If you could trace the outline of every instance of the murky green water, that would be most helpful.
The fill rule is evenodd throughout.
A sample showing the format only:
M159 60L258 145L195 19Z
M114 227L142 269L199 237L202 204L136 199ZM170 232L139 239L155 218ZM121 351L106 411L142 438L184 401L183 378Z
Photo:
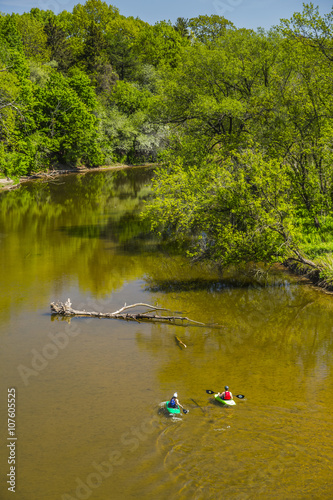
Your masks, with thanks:
M52 500L94 499L98 500L161 499L330 499L333 495L332 475L333 345L333 296L316 291L275 270L268 286L257 280L249 282L242 273L221 277L206 269L192 266L183 259L158 249L138 218L140 204L148 193L149 170L137 169L68 176L49 183L36 182L0 196L0 247L1 265L0 288L1 388L0 420L1 499ZM65 301L69 296L75 309L114 311L126 303L145 302L180 311L197 321L220 324L222 328L127 322L112 320L74 318L70 322L50 318L50 301ZM15 496L7 490L4 477L9 471L7 417L7 388L16 389ZM235 408L223 408L205 393L206 389L221 390L226 383L234 394L245 394L245 400L237 399ZM160 411L160 403L170 398L175 389L189 414L171 420ZM181 350L174 337L179 337L188 347Z

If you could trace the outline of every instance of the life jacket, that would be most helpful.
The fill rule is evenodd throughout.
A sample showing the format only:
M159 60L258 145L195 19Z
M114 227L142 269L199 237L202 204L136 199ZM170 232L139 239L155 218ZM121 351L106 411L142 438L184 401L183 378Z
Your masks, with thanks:
M231 395L229 391L225 391L224 400L231 400Z
M172 397L169 402L168 406L171 408L176 408L179 406L176 403L176 398L174 397Z

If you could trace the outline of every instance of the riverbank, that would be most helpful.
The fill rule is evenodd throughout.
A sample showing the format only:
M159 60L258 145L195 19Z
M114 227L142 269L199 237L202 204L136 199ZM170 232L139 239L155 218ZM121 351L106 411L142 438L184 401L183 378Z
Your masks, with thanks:
M76 173L79 174L90 172L126 169L141 168L145 167L149 168L157 165L153 163L146 163L138 165L132 165L122 164L118 164L109 165L98 167L93 168L81 167L73 168L61 167L63 168L49 170L45 172L39 172L26 176L21 177L18 181L8 178L0 179L0 192L5 191L16 189L24 183L32 180L41 179L49 180L58 176L63 175Z
M321 263L319 264L317 269L312 269L300 263L296 263L291 261L285 261L283 264L284 269L288 271L291 275L295 275L299 277L299 279L303 281L307 284L319 291L332 295L333 294L332 271L330 266L326 266Z
M71 174L84 174L90 172L131 169L146 167L151 168L158 165L155 163L147 163L136 165L120 164L116 164L92 168L83 167L71 168L63 167L50 170L46 172L40 172L27 176L21 177L18 182L8 178L4 179L0 179L0 193L2 192L16 189L26 182L36 180L43 180L48 181L56 178L62 175ZM327 266L324 266L322 262L318 264L318 268L310 268L298 262L285 260L282 267L289 273L298 276L300 280L313 287L328 294L333 294L333 282L330 273L331 269Z

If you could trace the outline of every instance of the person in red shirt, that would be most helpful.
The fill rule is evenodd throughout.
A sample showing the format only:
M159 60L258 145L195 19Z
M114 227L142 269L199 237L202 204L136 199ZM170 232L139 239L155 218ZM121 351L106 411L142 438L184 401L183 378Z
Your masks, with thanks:
M231 400L233 399L233 395L232 394L229 390L229 387L227 386L225 386L225 391L222 392L217 395L222 399L227 400Z

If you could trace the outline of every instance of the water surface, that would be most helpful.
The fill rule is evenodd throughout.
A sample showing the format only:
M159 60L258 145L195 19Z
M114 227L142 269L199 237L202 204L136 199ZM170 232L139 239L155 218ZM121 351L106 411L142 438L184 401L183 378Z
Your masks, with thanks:
M332 475L332 363L333 298L274 268L269 280L249 278L240 270L223 275L202 266L194 266L171 250L158 245L138 216L143 202L148 195L151 172L145 168L65 176L51 182L33 182L0 196L0 252L2 269L0 279L1 401L1 476L9 472L7 441L6 408L7 388L16 387L17 464L16 498L20 500L118 499L127 500L134 498L157 499L329 499L333 496ZM50 301L65 301L69 296L75 308L113 312L126 304L144 302L165 307L199 321L221 327L183 326L82 318L67 320L50 317ZM234 408L223 408L205 393L206 389L221 391L226 383L234 394L246 395ZM176 391L189 414L170 420L159 406ZM13 498L2 481L0 499ZM176 335L188 346L185 350L176 343Z

